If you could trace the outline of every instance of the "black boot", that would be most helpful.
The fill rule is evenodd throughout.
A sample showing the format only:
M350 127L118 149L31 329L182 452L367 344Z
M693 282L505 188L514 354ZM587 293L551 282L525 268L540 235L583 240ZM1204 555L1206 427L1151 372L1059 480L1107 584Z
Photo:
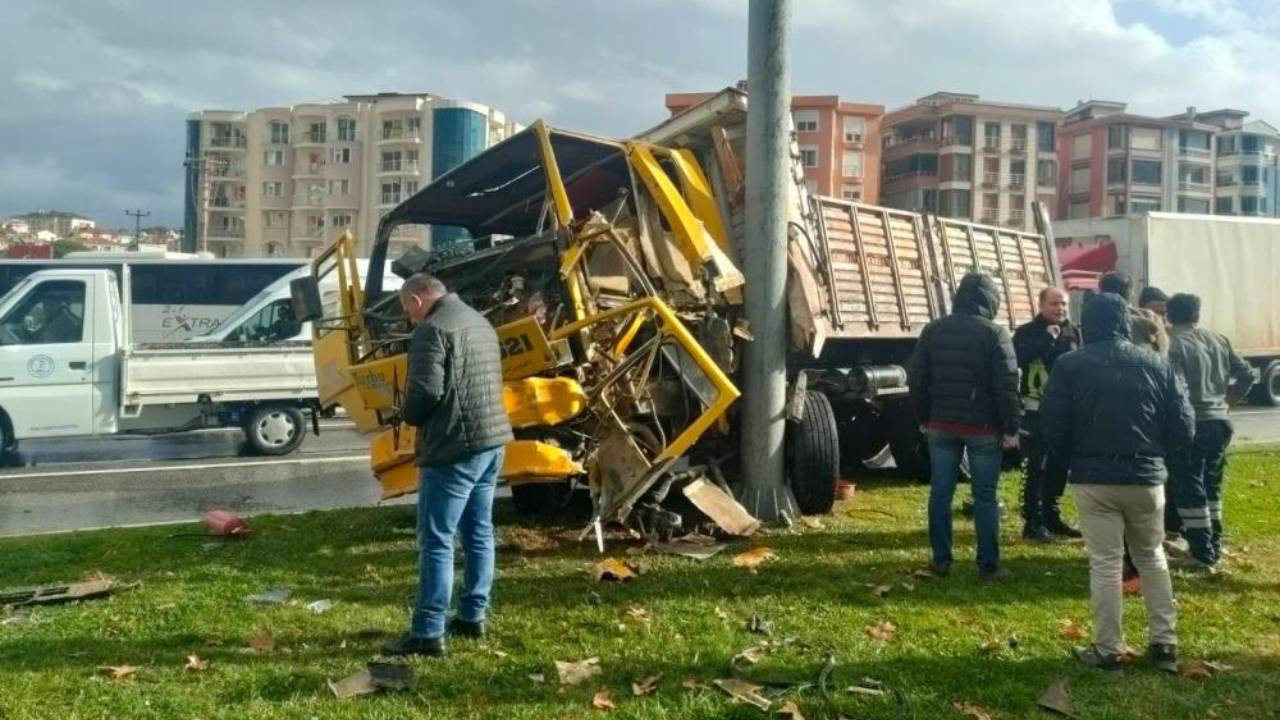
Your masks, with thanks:
M445 655L444 637L430 638L417 637L410 634L405 634L400 639L384 644L382 649L383 654L395 656L406 655L422 655L434 657L439 657Z
M1053 512L1047 513L1043 527L1052 535L1068 538L1083 538L1082 533L1078 530L1065 523L1055 508Z
M1030 476L1025 479L1022 493L1024 526L1022 537L1026 540L1037 542L1050 542L1052 538L1044 526L1042 520L1040 505L1036 484L1037 480Z
M449 633L455 635L475 639L480 639L485 637L487 632L484 620L473 622L466 621L456 617L450 622L448 629Z

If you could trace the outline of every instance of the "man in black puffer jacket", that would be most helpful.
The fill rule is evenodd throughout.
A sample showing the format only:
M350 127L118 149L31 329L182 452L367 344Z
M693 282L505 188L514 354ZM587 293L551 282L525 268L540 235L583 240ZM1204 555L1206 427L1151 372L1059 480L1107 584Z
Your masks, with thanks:
M909 386L916 416L927 435L930 459L931 485L928 511L933 573L948 575L952 562L952 502L962 457L967 453L970 461L979 575L990 581L1005 574L999 563L999 510L995 493L1002 461L1002 449L1017 446L1021 406L1018 391L1018 370L1009 331L994 322L1000 306L999 292L989 275L969 274L962 278L955 296L952 314L928 324L921 334L909 370Z
M418 428L416 442L420 472L418 526L420 553L420 582L418 603L413 613L410 634L383 647L387 654L442 655L453 581L454 536L460 532L467 566L458 616L448 626L452 633L466 637L483 637L494 573L495 538L492 517L493 494L504 457L504 445L514 439L502 398L501 355L495 330L485 317L467 305L434 277L421 274L410 277L400 289L401 301L408 319L417 326L410 341L406 393L400 409L405 422Z
M1147 607L1150 649L1147 657L1164 670L1176 671L1176 612L1166 559L1163 550L1163 484L1167 481L1166 456L1182 452L1192 442L1194 416L1184 387L1169 364L1154 352L1135 346L1130 340L1131 317L1124 299L1107 293L1095 298L1085 310L1082 325L1084 347L1058 358L1040 404L1040 428L1051 451L1069 459L1070 476L1089 558L1094 627L1094 647L1077 649L1079 659L1114 675L1121 671L1120 656L1123 648L1121 572L1124 540L1142 577L1142 594Z

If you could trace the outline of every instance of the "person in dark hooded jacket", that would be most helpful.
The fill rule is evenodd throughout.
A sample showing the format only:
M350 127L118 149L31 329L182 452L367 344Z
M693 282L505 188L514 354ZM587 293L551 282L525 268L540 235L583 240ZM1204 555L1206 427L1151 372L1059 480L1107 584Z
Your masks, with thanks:
M1094 628L1094 647L1077 649L1081 661L1114 674L1121 672L1120 655L1123 650L1121 570L1125 539L1142 578L1142 593L1148 611L1149 659L1164 670L1177 671L1176 611L1163 544L1163 486L1168 476L1165 459L1190 445L1194 433L1193 413L1183 384L1165 358L1130 342L1131 316L1123 298L1108 293L1095 298L1085 310L1082 325L1084 347L1058 358L1040 404L1041 430L1051 450L1069 459L1069 480L1074 492L1089 559Z
M963 277L955 294L953 313L924 327L909 368L909 386L916 417L927 434L932 482L928 510L933 571L939 575L949 574L952 561L952 503L961 461L967 451L970 463L979 573L985 579L996 579L1004 574L999 562L999 510L996 497L996 488L1002 461L1002 447L1011 448L1017 445L1021 408L1018 387L1018 370L1009 330L995 323L1000 304L999 291L989 275L969 274Z

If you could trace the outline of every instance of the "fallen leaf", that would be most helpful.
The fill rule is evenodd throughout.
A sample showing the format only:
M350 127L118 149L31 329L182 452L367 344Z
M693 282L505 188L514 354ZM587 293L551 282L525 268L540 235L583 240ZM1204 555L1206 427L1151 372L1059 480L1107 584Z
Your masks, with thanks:
M597 563L593 568L592 574L595 582L607 581L624 582L636 576L634 569L625 561L615 558L607 558Z
M720 607L716 606L714 610L715 615L721 620L726 621L730 620L729 614Z
M714 685L737 700L747 703L767 712L771 705L771 701L759 694L763 687L735 678L713 680Z
M633 695L638 697L650 695L656 690L658 683L662 676L661 674L655 676L647 677L632 682L631 686Z
M980 706L972 704L967 701L957 701L953 703L953 708L962 715L973 720L991 720L991 716L990 711Z
M987 653L995 653L1003 649L1005 642L1002 638L994 637L984 642L980 645L980 650Z
M1225 672L1229 672L1235 669L1233 666L1219 661L1204 661L1204 665L1215 673Z
M545 684L545 675L541 673L534 673L526 676L530 681L539 684Z
M1089 635L1087 627L1077 624L1072 618L1061 618L1058 622L1059 624L1061 637L1070 640L1081 640L1086 639Z
M637 622L649 623L651 621L651 617L648 611L642 607L633 605L628 608L625 614L628 618Z
M268 652L274 650L276 646L276 639L267 629L260 629L248 640L248 647L255 652Z
M491 654L496 658L501 659L505 659L509 657L509 655L507 652L497 649L492 649Z
M682 687L687 690L694 691L710 690L710 687L701 681L694 679L687 679L682 683Z
M206 670L208 666L208 661L204 660L193 654L186 656L186 663L184 666L184 670L194 672L198 672Z
M915 584L910 582L903 581L901 584L902 589L908 592L913 592L916 588Z
M734 566L746 568L754 571L761 565L766 562L778 558L777 553L768 547L758 546L736 556L733 561Z
M129 665L122 665L118 666L99 666L97 670L110 675L112 680L120 681L128 678L134 675L139 669L138 667Z
M560 684L564 686L576 685L594 676L601 674L602 670L599 665L599 657L593 657L577 662L554 661Z
M1073 702L1066 678L1057 678L1039 699L1037 703L1040 708L1069 717L1074 717Z
M895 624L889 621L882 621L866 628L867 635L874 640L882 642L889 642L896 636L897 628Z
M596 710L605 711L611 710L615 708L611 695L609 691L602 690L595 693L592 700L592 705Z
M924 579L930 579L934 577L933 573L930 569L918 568L911 572L911 575L917 577Z
M892 585L877 585L872 588L871 592L875 597L883 598L892 591Z
M824 525L820 518L812 516L801 516L800 520L802 524L811 529L822 529Z
M794 701L787 701L782 707L775 711L775 714L790 720L805 720L805 718Z
M1195 660L1181 663L1178 667L1178 674L1184 678L1193 679L1208 679L1212 674L1212 669L1203 661Z
M731 664L739 664L754 665L758 663L762 658L767 649L766 645L762 644L758 644L745 649L741 651L731 659Z

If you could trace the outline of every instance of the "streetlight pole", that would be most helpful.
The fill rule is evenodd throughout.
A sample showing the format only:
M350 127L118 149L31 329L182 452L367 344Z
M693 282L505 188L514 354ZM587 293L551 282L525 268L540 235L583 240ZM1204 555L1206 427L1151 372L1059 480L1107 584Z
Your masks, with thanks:
M789 89L790 70L789 51L790 0L750 0L747 85L749 94L746 147L746 235L743 255L745 280L745 312L753 340L747 343L744 352L742 431L743 504L763 521L798 515L793 496L784 481L784 446L786 386L786 307L787 185L790 160Z

